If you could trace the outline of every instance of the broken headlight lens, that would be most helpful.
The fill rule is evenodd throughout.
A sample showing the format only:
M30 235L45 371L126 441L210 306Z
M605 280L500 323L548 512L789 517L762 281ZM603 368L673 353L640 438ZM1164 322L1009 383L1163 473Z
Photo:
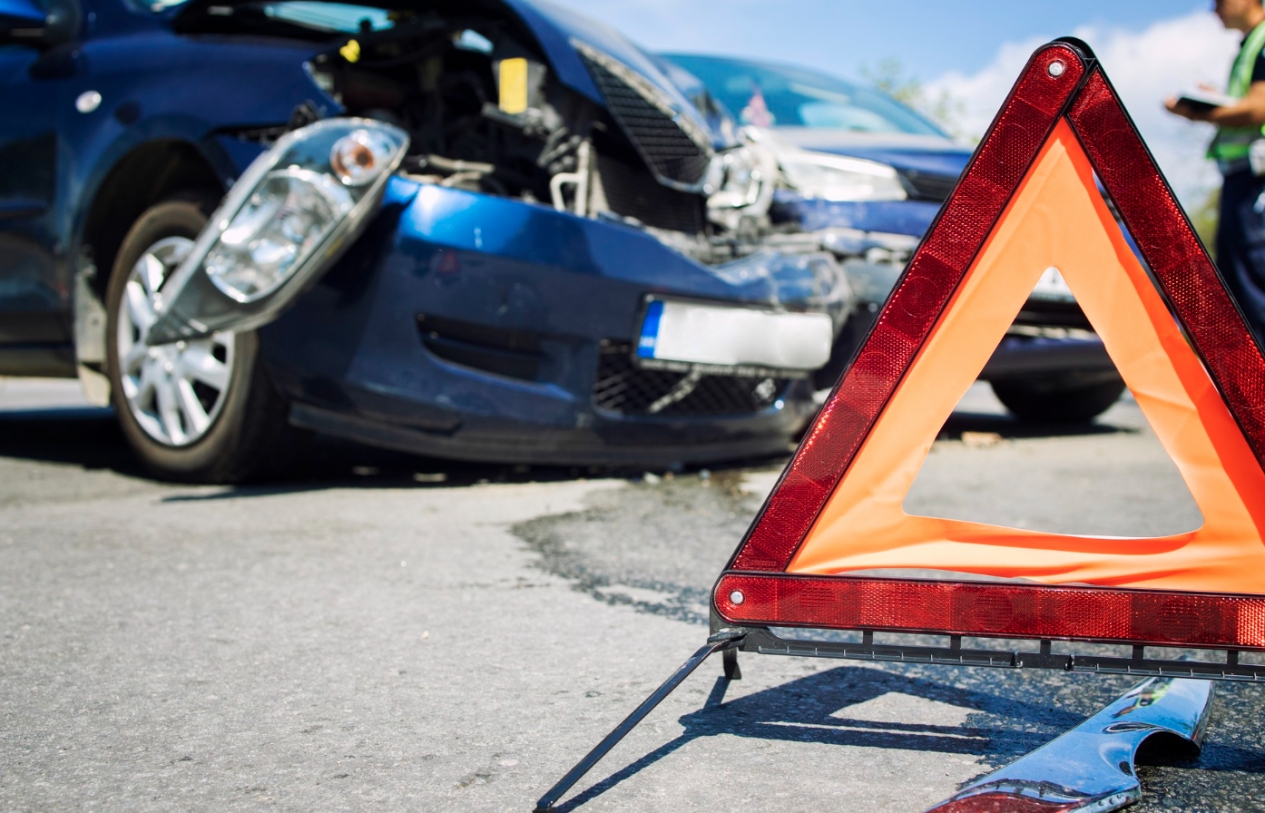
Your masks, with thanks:
M719 153L713 158L709 170L709 186L715 189L708 202L711 207L738 208L751 205L759 199L763 179L760 166L753 151L745 146Z
M205 260L206 273L222 292L240 302L251 302L274 291L286 281L297 264L308 256L330 234L341 218L351 211L354 201L346 189L331 176L307 170L291 167L270 172L231 221Z
M805 197L835 201L862 201L903 200L908 196L895 169L889 165L869 160L798 151L780 155L780 162L783 175L788 184Z

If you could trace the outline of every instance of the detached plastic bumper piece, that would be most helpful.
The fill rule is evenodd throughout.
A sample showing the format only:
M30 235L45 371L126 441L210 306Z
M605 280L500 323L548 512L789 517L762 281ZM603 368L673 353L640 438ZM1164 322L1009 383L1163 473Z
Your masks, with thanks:
M1211 704L1213 684L1208 681L1173 678L1153 678L1142 683L1081 724L1041 748L971 784L946 801L932 808L928 813L1071 813L1078 810L1099 813L1116 810L1138 801L1143 796L1134 767L1135 756L1142 743L1154 735L1176 736L1197 748L1201 746Z

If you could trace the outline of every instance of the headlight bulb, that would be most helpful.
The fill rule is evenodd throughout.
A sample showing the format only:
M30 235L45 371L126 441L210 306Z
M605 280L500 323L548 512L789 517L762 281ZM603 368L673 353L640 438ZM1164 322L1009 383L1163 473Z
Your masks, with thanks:
M330 167L342 183L348 186L357 187L367 184L378 176L389 159L395 151L395 147L385 135L361 129L339 139L332 147L330 157Z

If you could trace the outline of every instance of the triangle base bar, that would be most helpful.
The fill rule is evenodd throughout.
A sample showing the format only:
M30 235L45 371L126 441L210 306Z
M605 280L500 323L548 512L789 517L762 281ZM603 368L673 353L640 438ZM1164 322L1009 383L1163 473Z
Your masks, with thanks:
M858 629L1031 639L1059 639L1161 646L1227 649L1265 649L1265 596L1237 596L1126 589L985 582L830 576L824 577L732 572L722 575L714 596L717 613L730 624L843 629Z
M742 635L740 651L761 654L874 662L1016 669L1037 669L1084 673L1184 678L1265 684L1265 664L1240 663L1238 650L1208 650L1217 660L1179 660L1147 658L1145 646L1134 646L1130 657L1074 653L1054 653L1052 640L1041 640L1035 651L1008 649L963 648L961 636L949 636L945 646L897 643L875 643L873 630L855 630L860 642L786 637L767 627L725 628L729 633Z
M706 644L697 651L578 763L539 799L532 813L551 813L556 810L556 804L573 786L707 659L717 652L724 652L724 674L727 679L741 679L733 652L742 642L742 634L727 631L710 636Z

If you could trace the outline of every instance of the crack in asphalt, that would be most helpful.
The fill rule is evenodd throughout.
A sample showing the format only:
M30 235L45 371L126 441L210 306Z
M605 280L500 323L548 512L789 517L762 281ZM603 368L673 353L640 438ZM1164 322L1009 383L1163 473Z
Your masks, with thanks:
M745 472L731 469L707 474L666 475L655 482L633 481L622 487L589 494L585 510L539 517L513 526L511 531L540 555L539 568L572 582L573 588L601 602L698 625L707 625L711 587L755 513L753 498L742 486Z

